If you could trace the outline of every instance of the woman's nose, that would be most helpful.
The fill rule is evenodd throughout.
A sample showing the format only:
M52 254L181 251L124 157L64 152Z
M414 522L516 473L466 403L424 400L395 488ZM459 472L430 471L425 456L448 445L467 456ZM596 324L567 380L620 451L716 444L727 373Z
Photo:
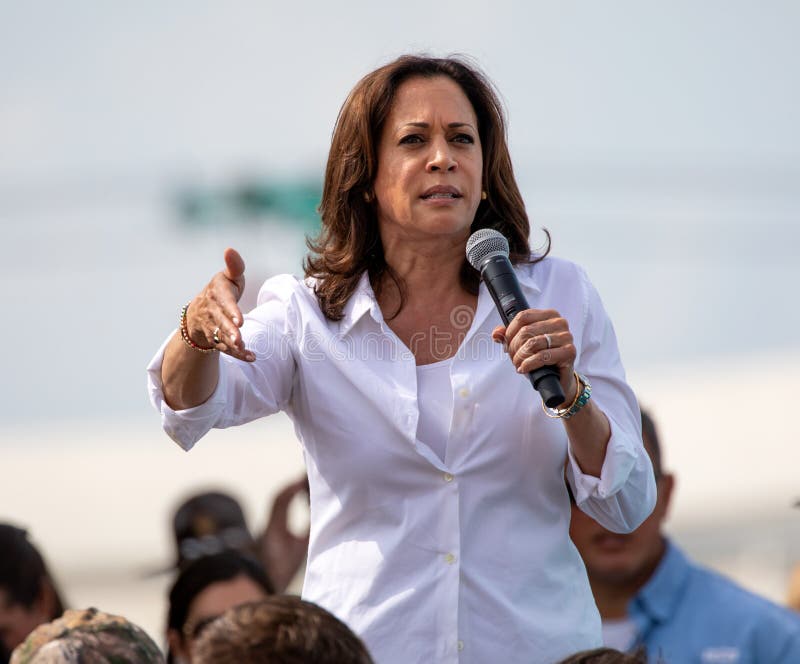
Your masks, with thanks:
M440 141L433 141L431 144L432 152L426 166L427 172L444 171L454 171L457 167L457 163L453 157L449 143L445 140Z

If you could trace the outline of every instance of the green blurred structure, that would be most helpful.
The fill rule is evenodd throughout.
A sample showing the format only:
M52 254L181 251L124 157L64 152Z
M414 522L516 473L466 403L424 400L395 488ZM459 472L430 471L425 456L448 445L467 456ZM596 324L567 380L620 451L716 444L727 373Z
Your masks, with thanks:
M187 188L178 194L176 201L181 220L188 225L202 227L236 223L256 224L276 220L298 225L306 232L319 229L319 216L317 211L321 198L321 185L310 180L286 182L251 180L236 183L230 187L216 190Z

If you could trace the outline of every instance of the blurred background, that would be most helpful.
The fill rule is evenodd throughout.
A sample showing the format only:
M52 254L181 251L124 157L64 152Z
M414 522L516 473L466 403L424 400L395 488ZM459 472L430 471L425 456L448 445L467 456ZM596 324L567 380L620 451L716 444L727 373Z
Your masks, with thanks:
M177 502L199 488L222 487L241 499L253 528L261 528L275 490L302 472L302 457L290 423L282 416L209 436L187 455L164 435L145 392L145 365L177 323L179 310L221 267L224 247L237 247L248 264L249 302L262 279L280 272L300 273L305 233L313 233L327 147L339 107L358 77L404 52L470 54L496 83L508 109L511 153L539 244L544 226L553 234L553 252L583 264L600 291L615 324L630 382L661 427L666 466L678 474L670 531L695 557L781 603L790 569L800 558L800 489L795 377L799 374L800 192L800 51L797 47L800 5L792 2L492 2L228 2L0 2L0 283L2 287L3 378L0 405L0 520L28 527L73 606L93 605L128 616L161 641L168 575L147 575L173 560L169 518Z

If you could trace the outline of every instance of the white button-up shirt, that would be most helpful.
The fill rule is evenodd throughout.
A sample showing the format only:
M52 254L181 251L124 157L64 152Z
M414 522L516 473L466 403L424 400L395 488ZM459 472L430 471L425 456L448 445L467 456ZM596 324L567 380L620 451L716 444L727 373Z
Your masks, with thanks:
M150 393L167 433L187 450L211 427L225 428L284 410L292 417L304 451L311 493L311 534L303 597L331 610L364 639L378 664L426 664L510 662L549 663L580 650L601 645L600 622L581 559L568 536L570 506L564 480L564 467L580 508L614 531L631 531L651 512L656 497L651 461L642 448L638 405L625 380L614 333L597 293L580 268L564 260L551 258L516 269L531 308L554 308L568 320L577 348L576 368L592 382L594 400L610 420L611 434L600 478L583 474L572 456L562 421L547 418L527 378L518 374L501 346L491 340L491 330L501 321L488 292L481 284L475 316L451 366L452 413L444 461L417 438L418 409L415 358L385 322L365 274L339 322L325 319L309 285L285 275L268 280L261 289L258 306L246 316L241 332L258 359L249 364L221 354L219 386L205 404L175 412L162 399L160 371L163 348L149 366Z

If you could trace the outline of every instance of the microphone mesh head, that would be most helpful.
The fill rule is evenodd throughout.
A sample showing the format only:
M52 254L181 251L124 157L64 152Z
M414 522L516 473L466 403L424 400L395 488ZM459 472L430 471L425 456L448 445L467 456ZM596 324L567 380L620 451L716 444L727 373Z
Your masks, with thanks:
M469 238L466 247L466 253L468 261L475 269L480 271L482 263L488 258L497 255L503 255L507 257L509 254L509 246L507 238L497 230L489 228L476 230Z

